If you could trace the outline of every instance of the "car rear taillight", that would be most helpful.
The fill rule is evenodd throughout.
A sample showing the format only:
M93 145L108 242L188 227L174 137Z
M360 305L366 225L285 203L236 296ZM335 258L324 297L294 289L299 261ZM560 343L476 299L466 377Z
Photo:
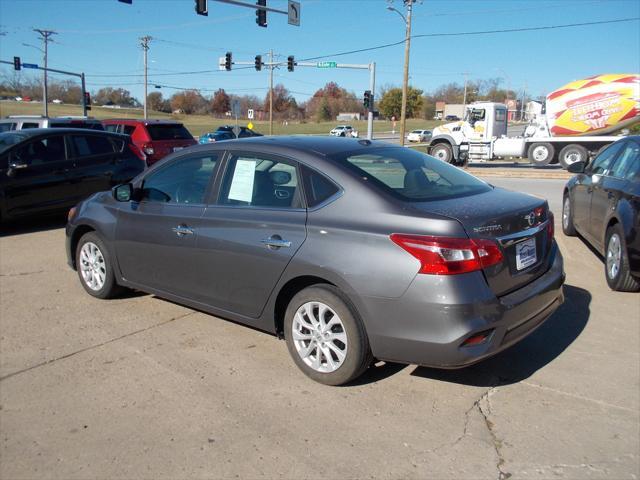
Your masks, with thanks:
M547 232L547 239L549 243L553 240L554 236L554 216L553 214L549 209L547 217L548 219L548 223L546 228Z
M503 256L499 246L495 241L480 239L458 238L399 234L391 234L390 239L420 261L421 266L419 272L423 274L446 275L465 273L479 270L502 262Z
M128 146L131 151L141 160L146 163L146 156L142 150L136 145L132 143L129 143Z
M142 148L143 152L147 155L153 155L154 153L154 149L152 145L150 144L143 144Z

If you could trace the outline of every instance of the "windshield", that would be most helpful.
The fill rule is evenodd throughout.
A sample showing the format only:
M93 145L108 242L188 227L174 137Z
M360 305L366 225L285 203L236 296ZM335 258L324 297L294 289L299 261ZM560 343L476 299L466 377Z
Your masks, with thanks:
M381 148L364 149L349 153L336 155L332 157L334 161L351 170L377 188L405 201L421 201L436 200L477 194L492 190L488 184L455 167L429 156L407 148L395 147L385 147Z
M165 140L188 139L193 139L192 135L189 132L182 124L158 124L154 125L147 125L147 129L152 140Z
M7 132L3 133L0 133L0 152L4 151L14 144L18 143L26 138L26 135L21 134L18 132Z

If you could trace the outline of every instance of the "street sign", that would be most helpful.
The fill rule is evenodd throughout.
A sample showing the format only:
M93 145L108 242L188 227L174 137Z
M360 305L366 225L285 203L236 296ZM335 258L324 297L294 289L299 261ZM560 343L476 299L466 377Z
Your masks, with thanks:
M38 65L37 64L23 63L22 62L22 67L25 68L38 69Z
M324 62L318 62L317 64L317 68L337 68L337 62L330 61L326 61Z
M247 113L248 117L250 120L254 119L254 110L252 109L248 109ZM249 128L251 128L250 126Z
M240 115L240 102L238 99L234 99L232 102L232 112L235 117L241 116Z
M226 70L225 65L226 58L223 56L224 57L219 57L219 70Z
M300 26L300 3L296 1L288 0L288 24L298 26Z

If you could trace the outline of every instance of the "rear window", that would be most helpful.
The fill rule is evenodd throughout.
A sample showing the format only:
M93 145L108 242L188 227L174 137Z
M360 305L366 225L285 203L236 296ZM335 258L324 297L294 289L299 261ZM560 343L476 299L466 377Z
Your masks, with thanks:
M102 124L98 122L71 121L67 122L52 122L50 125L51 128L78 128L96 130L104 131L104 128Z
M429 156L407 148L397 147L387 147L383 148L364 149L349 153L331 156L333 160L355 173L373 186L405 201L421 201L436 200L478 194L491 190L491 187L484 182L455 167Z
M193 137L183 125L179 124L159 124L155 125L147 125L148 132L152 140L165 140L188 139L193 139Z

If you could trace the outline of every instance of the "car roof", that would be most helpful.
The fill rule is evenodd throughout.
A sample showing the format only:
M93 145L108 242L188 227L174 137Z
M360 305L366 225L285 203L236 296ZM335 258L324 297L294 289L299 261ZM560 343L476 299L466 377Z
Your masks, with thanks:
M110 119L105 119L101 121L104 123L132 123L148 125L162 124L179 125L183 125L183 123L179 121L166 119L135 119L125 118L121 119L115 118Z
M62 128L38 128L15 130L2 133L13 133L22 135L26 137L34 137L39 135L52 134L76 133L89 134L106 135L124 138L128 138L128 135L118 134L101 130L81 128L69 128L66 127Z
M220 144L220 148L228 149L226 148L241 149L242 145L274 147L275 150L280 149L292 151L311 152L325 156L354 151L363 149L367 147L377 148L384 147L397 147L399 146L387 142L363 139L326 136L259 136L255 137L243 138L235 140L231 143ZM207 146L215 146L215 143Z

